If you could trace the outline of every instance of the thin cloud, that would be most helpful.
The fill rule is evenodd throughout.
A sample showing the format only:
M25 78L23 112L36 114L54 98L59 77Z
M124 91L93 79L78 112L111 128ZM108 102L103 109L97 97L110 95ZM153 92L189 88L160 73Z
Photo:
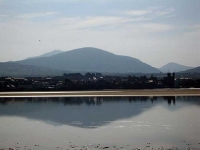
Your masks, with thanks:
M134 16L142 16L153 12L150 10L130 10L128 11L124 11L123 14Z
M80 17L68 18L64 18L57 20L55 25L53 26L61 27L65 26L63 27L74 29L92 29L98 27L106 26L107 27L116 26L114 27L121 26L122 26L126 24L130 24L134 22L145 21L145 20L149 20L149 18L141 17L132 18L128 17L124 17L108 16L98 16L96 17Z
M168 9L155 11L154 14L157 16L162 16L171 14L176 11L175 10L174 8L170 8Z
M12 23L16 22L23 23L27 21L32 22L33 22L32 19L43 17L43 18L56 15L57 14L59 13L57 12L40 12L38 13L34 13L18 14L1 14L0 17L1 21L0 19L0 23L4 23L8 22Z
M57 14L59 12L43 12L41 13L35 13L23 14L17 15L17 17L22 18L30 18L41 17L53 15Z
M194 25L191 27L189 28L200 30L200 24L196 24L198 25Z
M7 17L9 15L0 15L0 17Z
M77 28L86 28L95 27L109 25L113 25L126 23L131 22L131 19L130 18L114 17L113 16L109 17L104 16L101 16L97 17L86 17L88 18L81 20L79 23L78 21Z
M66 18L58 19L60 20L56 21L56 25L61 26L70 26L74 28L80 29L81 28L85 28L96 27L106 25L118 24L130 22L132 20L129 18L118 17L112 16L108 16L110 17L104 16L98 16L96 17L78 17L70 18Z
M177 14L170 14L168 15L164 16L167 18L169 18L177 16Z
M142 24L141 27L142 28L151 32L155 32L166 31L174 29L174 27L170 25L164 24L148 23L150 24Z
M122 15L126 15L134 17L142 16L146 16L145 15L149 17L149 18L153 18L163 16L174 16L175 9L174 8L170 8L166 9L161 7L155 7L155 8L140 10L130 10L121 12Z
M175 27L167 24L151 23L141 23L137 24L131 24L125 25L123 29L121 30L125 31L126 29L126 33L128 30L128 34L138 33L139 35L139 33L143 35L141 36L148 35L154 33L162 32L167 31L169 31L175 29Z

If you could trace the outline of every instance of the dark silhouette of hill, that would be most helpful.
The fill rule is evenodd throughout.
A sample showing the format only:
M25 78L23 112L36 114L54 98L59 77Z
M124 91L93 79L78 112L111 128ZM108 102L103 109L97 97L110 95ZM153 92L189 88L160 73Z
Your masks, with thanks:
M26 58L29 59L30 59L42 57L48 57L61 53L65 51L58 50L54 50L50 52L48 52L38 56Z
M196 68L190 69L179 73L200 73L200 66L198 67L194 67Z
M50 69L42 67L35 66L29 65L24 65L12 62L7 62L3 63L0 63L0 76L13 76L17 77L22 76L39 76L56 75L62 75L61 71Z
M194 68L192 67L182 65L172 62L171 62L167 64L160 68L159 68L161 72L165 73L168 72L175 72L173 71L178 72L183 71Z
M140 73L138 72L145 73L157 73L161 72L157 69L135 58L130 57L128 56L124 56L116 55L112 53L100 49L87 47L85 48L81 48L65 52L60 53L52 56L35 58L18 61L18 63L26 65L31 65L50 68L55 69L67 71L86 72L86 71L105 72L126 73L131 72L136 73L134 72Z

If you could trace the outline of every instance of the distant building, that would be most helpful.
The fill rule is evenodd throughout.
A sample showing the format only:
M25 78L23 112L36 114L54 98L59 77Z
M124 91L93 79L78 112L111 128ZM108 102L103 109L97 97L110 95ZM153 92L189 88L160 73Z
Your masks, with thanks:
M163 82L163 84L166 86L164 87L173 88L175 84L175 73L167 73L167 77L164 77Z

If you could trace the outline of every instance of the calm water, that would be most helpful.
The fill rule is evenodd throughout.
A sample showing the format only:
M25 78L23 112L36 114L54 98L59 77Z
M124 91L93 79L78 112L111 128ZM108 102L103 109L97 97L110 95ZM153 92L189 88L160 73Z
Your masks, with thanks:
M179 149L186 149L189 147L193 149L200 149L200 97L114 97L104 98L99 97L95 98L4 98L0 98L0 148L29 149L65 149L69 148L73 149L84 148L94 149L98 147L102 148L108 145L109 149L116 149L117 146L120 149L132 149L136 148L147 149L157 149L162 147L169 148L177 147Z

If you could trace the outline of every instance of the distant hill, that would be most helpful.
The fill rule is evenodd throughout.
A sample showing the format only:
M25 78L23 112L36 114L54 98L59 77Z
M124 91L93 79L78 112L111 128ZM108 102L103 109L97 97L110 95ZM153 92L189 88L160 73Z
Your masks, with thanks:
M191 69L181 72L182 73L200 73L200 66L192 69Z
M26 58L29 59L30 59L42 57L48 57L61 53L65 51L58 50L54 50L50 52L48 52L38 56Z
M64 52L47 57L43 57L27 59L26 60L18 61L16 62L25 65L31 65L61 70L68 71L84 72L88 71L101 72L107 72L126 73L131 72L136 73L134 72L149 73L157 73L161 72L157 69L135 58L134 58L127 56L116 55L112 53L100 49L87 47Z
M160 71L164 73L169 72L175 72L173 71L178 72L183 71L194 68L192 67L186 66L175 63L173 62L171 62L167 64L160 68L159 69Z
M13 76L17 77L26 76L42 76L53 75L51 76L58 75L62 75L62 72L57 70L50 69L42 67L35 66L29 65L24 65L12 62L6 62L4 63L0 63L0 76Z

